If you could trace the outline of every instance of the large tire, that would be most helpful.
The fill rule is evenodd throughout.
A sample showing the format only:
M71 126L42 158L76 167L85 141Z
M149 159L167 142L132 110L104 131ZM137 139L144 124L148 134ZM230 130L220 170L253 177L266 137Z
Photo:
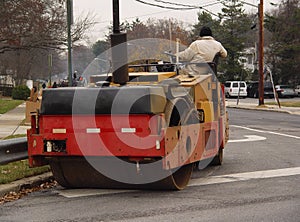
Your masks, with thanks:
M192 172L193 168L193 164L188 164L180 167L171 171L167 171L161 168L156 168L150 171L148 170L143 171L143 167L141 164L142 172L144 173L139 176L142 177L146 177L151 176L155 171L155 174L166 175L161 179L153 182L147 183L125 183L108 177L97 170L83 157L58 157L49 159L55 180L62 186L66 188L93 188L116 189L133 189L156 190L181 190L185 188L189 182ZM136 175L136 170L132 168L124 168L119 170L125 170L127 175ZM108 161L103 158L95 158L95 161ZM136 177L132 177L133 179Z
M180 98L175 98L167 103L165 110L165 120L168 127L169 125L169 127L182 125L190 109L194 108L191 103L188 99Z
M214 157L210 165L215 166L222 165L223 161L223 148L220 148L217 155Z

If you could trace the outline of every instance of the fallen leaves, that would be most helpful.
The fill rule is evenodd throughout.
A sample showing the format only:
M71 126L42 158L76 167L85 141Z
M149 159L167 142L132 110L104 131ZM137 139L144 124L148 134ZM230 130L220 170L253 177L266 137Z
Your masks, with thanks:
M32 193L38 191L49 189L55 187L57 184L58 183L54 180L50 180L52 181L42 183L38 186L27 188L23 188L18 192L11 192L2 197L0 197L0 204L3 204L7 202L11 202L19 199L25 196L30 193Z

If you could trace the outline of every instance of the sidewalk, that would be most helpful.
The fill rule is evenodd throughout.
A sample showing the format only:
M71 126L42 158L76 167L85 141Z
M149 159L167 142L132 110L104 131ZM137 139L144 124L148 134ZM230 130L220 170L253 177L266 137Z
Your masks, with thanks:
M20 125L25 118L25 101L24 103L20 105L14 109L9 111L9 112L2 114L0 114L0 139L11 135L22 134L26 134L26 130L31 127L30 126Z
M230 101L226 100L226 107L233 108L241 109L258 110L270 111L277 112L290 113L288 114L300 115L300 107L283 107L279 108L278 105L270 105L258 106L258 104L241 102L241 100L237 105L237 102L235 101Z

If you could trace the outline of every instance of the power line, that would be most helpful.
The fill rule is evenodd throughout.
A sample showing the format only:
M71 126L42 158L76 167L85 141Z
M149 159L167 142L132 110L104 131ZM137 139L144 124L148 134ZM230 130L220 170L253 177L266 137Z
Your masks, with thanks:
M124 18L124 20L133 18L137 18L149 16L157 14L165 13L166 11L169 12L173 11L174 10L189 10L200 9L205 11L212 15L216 16L216 17L220 18L220 16L216 14L205 8L203 7L207 7L218 4L222 4L223 1L222 0L218 0L215 2L208 3L204 5L200 6L184 4L179 3L171 2L160 0L154 0L154 1L166 4L179 6L183 6L185 8L171 7L165 6L152 3L146 2L142 0L136 0L136 1L141 3L144 4L167 9L170 9L163 12L158 12L140 15L133 16ZM111 22L111 20L104 20L106 21L97 22L97 24L108 23L106 22Z
M137 2L152 6L168 9L177 10L188 10L201 9L217 17L219 17L218 15L204 8L205 7L211 6L216 4L220 4L221 3L220 0L217 1L219 2L210 3L202 6L190 5L178 3L171 2L160 0L153 0L160 3L172 5L179 6L183 6L183 8L167 6L156 4L148 2L147 2L140 0L136 0Z
M181 10L190 10L200 8L198 7L190 7L192 6L182 8L174 7L160 5L152 3L147 2L140 0L136 0L137 2L148 5L162 8L166 9Z
M153 1L158 2L166 4L178 6L190 7L194 7L196 6L186 5L187 4L173 3L169 2L160 0L155 0Z
M167 11L159 12L151 13L147 14L132 16L123 18L122 20L125 20L134 18L138 18L145 17L153 15L160 14L173 11L174 10L165 10ZM106 21L97 22L95 23L99 24L111 22L113 20L104 20Z
M141 3L144 4L167 9L170 9L163 12L158 12L140 15L133 16L124 18L124 20L133 18L137 18L149 16L157 14L165 13L166 11L169 12L170 12L174 10L191 10L200 9L205 11L217 17L219 17L220 16L216 14L207 9L203 8L206 7L208 7L217 4L221 4L222 2L222 0L217 0L217 2L213 2L200 6L184 4L179 3L171 2L160 0L154 0L154 1L166 4L179 6L183 6L185 8L172 7L164 6L151 3L140 0L136 0L136 1ZM106 21L97 22L97 24L108 23L106 22L111 22L111 20L104 20Z
M166 4L179 6L190 7L196 9L201 9L208 12L209 13L215 16L219 17L218 15L204 8L204 7L208 7L216 4L220 4L221 2L219 0L216 2L206 4L201 6L191 5L184 4L171 2L160 0L154 0L154 1Z
M219 1L217 2L210 3L200 6L195 5L191 5L179 3L171 2L160 0L155 0L153 1L158 2L166 4L179 6L190 7L199 8L211 6L217 4L221 3Z

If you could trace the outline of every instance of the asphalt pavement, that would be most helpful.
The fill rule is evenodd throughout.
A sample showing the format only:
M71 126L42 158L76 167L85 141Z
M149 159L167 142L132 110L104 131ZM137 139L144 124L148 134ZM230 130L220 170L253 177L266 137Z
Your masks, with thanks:
M25 118L25 102L14 109L4 114L0 114L0 140L5 137L12 135L21 134L26 134L27 129L31 126L22 125L22 123ZM226 102L226 106L232 108L242 109L257 110L261 110L277 112L283 112L296 115L300 115L300 107L295 108L293 107L283 107L279 108L279 107L275 105L271 105L259 106L255 103L251 103L241 100L237 101L237 100L228 99ZM30 178L23 179L19 181L16 181L10 184L0 185L0 197L10 192L16 192L20 190L24 185L28 186L32 185L32 186L43 182L47 180L47 179L51 177L51 173L46 173L46 174Z

